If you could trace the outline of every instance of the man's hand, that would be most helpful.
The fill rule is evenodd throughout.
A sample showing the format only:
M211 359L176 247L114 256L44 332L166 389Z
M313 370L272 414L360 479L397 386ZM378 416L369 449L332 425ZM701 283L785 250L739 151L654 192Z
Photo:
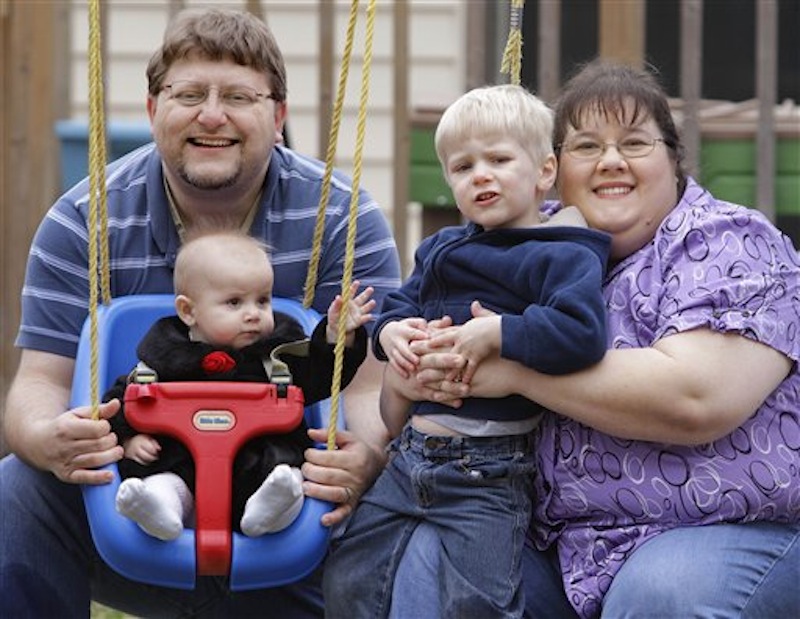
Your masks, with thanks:
M74 368L74 359L40 351L22 350L20 365L7 397L4 420L4 431L8 446L16 455L29 464L41 470L51 471L57 478L67 483L100 484L111 482L113 476L112 472L93 469L118 461L122 456L123 451L106 420L116 414L120 405L116 400L100 405L100 420L93 420L90 406L67 410Z
M99 406L100 419L93 421L91 407L81 407L59 415L47 421L43 420L38 421L39 427L37 431L46 435L41 442L46 451L45 456L48 463L48 469L60 480L69 483L96 485L108 483L113 480L113 472L95 469L120 460L123 455L123 449L118 444L116 435L110 431L110 423L106 420L117 413L120 407L119 401L115 399Z
M306 450L302 471L305 478L304 491L307 496L337 504L336 508L323 516L321 521L324 526L334 526L351 514L360 497L372 484L383 468L386 458L348 431L338 430L336 434L336 449L330 450L313 448ZM327 428L311 428L308 433L311 439L320 443L327 442Z

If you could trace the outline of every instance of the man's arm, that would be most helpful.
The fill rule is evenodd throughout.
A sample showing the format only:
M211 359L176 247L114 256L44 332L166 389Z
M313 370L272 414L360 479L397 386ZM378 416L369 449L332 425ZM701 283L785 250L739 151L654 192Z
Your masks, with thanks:
M380 417L379 410L379 402L384 364L376 359L369 348L367 357L352 382L344 392L345 400L346 427L378 454L381 461L380 469L385 462L384 450L390 438L388 431Z
M6 403L4 422L4 431L9 448L19 457L37 468L50 471L62 481L73 483L98 484L110 482L112 472L91 470L122 458L122 450L106 419L114 415L120 407L117 399L100 406L101 421L91 420L91 407L84 407L64 413L67 409L75 363L73 359L41 351L23 350L17 374L10 388Z

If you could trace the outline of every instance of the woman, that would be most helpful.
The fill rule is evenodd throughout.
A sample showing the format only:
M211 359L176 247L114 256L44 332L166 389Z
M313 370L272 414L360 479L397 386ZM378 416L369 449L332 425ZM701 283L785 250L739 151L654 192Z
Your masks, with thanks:
M664 92L651 74L597 60L583 68L565 87L557 105L554 139L559 159L558 191L563 204L576 204L591 226L612 234L611 258L604 288L608 311L609 349L605 358L591 369L566 376L547 376L498 358L483 364L469 385L445 380L462 361L447 353L426 354L418 379L426 384L424 390L392 377L398 389L423 397L453 400L469 395L497 397L517 392L561 414L547 416L538 439L535 507L527 563L537 578L526 578L527 611L534 616L553 616L550 553L557 549L559 572L571 606L582 617L777 617L800 616L800 374L796 363L800 355L800 260L793 244L758 212L715 199L681 170L682 148ZM406 567L434 560L417 545L407 559ZM427 345L447 345L447 330Z

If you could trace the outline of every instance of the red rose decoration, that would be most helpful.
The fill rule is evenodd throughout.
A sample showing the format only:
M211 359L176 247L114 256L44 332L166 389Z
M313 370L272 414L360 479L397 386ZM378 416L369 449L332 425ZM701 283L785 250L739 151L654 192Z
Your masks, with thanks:
M208 374L219 374L227 372L233 369L236 364L233 358L223 351L216 351L206 355L202 361L202 369Z

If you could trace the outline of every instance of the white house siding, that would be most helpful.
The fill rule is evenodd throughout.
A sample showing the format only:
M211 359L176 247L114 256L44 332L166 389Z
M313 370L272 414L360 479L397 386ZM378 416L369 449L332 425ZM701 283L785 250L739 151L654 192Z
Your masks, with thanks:
M409 108L436 107L447 104L464 91L466 80L465 53L466 12L469 0L409 0ZM169 3L164 0L106 0L108 29L104 42L109 57L104 71L108 119L146 122L145 106L146 86L144 71L151 53L159 44L169 16ZM284 1L263 0L261 4L264 17L274 32L284 53L288 71L289 132L295 150L319 157L325 156L319 152L319 4L311 0ZM393 156L393 116L395 107L393 89L393 1L379 0L374 34L368 115L361 182L382 205L391 222L394 177ZM71 19L71 118L88 117L88 12L86 0L73 0ZM352 170L361 77L366 3L362 5L353 52L337 153L337 167ZM349 16L350 2L336 0L335 50L341 55ZM206 2L187 0L184 7L221 6L244 9L247 3L236 0ZM334 90L339 74L339 58L334 65ZM413 217L410 238L416 240Z

